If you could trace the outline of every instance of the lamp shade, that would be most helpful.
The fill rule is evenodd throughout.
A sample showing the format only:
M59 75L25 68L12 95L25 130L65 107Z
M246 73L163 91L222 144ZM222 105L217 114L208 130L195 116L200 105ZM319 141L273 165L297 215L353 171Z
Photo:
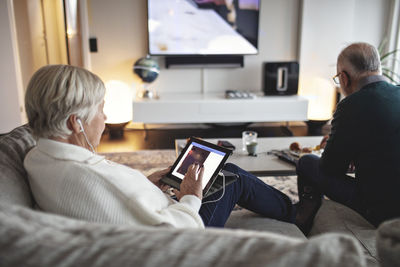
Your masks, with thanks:
M105 99L104 112L107 117L106 123L111 124L116 124L128 122L132 120L133 112L132 102L133 98L133 92L131 88L125 83L120 81L115 80L111 80L105 83L106 90Z
M310 77L306 79L305 78L303 83L301 83L299 90L299 94L307 98L309 102L308 105L308 120L321 121L326 121L332 118L333 111L335 107L336 99L336 90L332 83L328 80L320 77Z

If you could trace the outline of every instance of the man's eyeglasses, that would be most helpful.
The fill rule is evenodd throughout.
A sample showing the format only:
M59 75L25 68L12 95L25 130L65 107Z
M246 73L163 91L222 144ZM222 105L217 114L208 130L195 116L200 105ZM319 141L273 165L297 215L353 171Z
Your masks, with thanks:
M339 85L340 83L339 76L343 73L341 72L338 73L333 77L332 78L335 84Z

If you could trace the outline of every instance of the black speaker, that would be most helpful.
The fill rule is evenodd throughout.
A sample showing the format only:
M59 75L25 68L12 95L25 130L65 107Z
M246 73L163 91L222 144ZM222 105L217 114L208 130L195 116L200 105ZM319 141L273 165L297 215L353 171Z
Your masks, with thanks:
M262 77L263 91L265 95L296 95L298 90L299 65L298 62L263 62L263 72Z
M244 56L240 55L226 56L224 55L220 56L207 55L203 56L165 56L165 64L166 68L173 68L171 67L178 68L186 67L198 68L207 67L212 68L231 67L238 68L244 66Z

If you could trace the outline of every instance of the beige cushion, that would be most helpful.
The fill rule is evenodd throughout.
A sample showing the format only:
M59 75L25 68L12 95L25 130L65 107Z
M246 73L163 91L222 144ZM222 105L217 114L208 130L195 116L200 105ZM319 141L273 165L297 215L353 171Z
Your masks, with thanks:
M384 267L400 266L400 219L394 219L396 220L391 220L383 223L379 226L378 230L377 239L377 245L378 253L380 257L381 261L381 266Z
M232 267L241 266L366 266L360 246L357 241L350 237L336 234L323 235L307 241L282 236L270 233L262 233L250 231L218 229L196 230L181 230L160 228L120 226L89 223L31 210L21 206L0 205L0 261L3 266L124 266L228 266Z
M24 125L15 129L9 133L0 137L0 202L5 203L22 205L28 207L33 207L34 204L31 192L27 178L27 174L23 166L23 161L26 154L36 143L31 133L31 129L26 125Z
M373 266L378 265L379 259L377 252L375 241L376 239L376 228L355 211L345 206L330 200L324 200L321 207L316 215L309 237L315 236L320 234L336 232L344 233L353 236L359 241L362 246L368 262L368 265Z
M263 217L253 212L249 211L245 209L240 209L232 212L224 228L243 229L259 231L266 231L274 233L280 234L305 240L307 239L299 229L296 225L289 223Z

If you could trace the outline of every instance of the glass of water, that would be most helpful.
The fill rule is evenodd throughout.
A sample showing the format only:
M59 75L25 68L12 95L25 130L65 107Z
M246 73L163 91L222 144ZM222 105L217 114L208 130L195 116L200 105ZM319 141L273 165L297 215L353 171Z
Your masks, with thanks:
M242 149L245 153L247 150L247 145L257 143L257 132L253 131L243 131L242 134Z

